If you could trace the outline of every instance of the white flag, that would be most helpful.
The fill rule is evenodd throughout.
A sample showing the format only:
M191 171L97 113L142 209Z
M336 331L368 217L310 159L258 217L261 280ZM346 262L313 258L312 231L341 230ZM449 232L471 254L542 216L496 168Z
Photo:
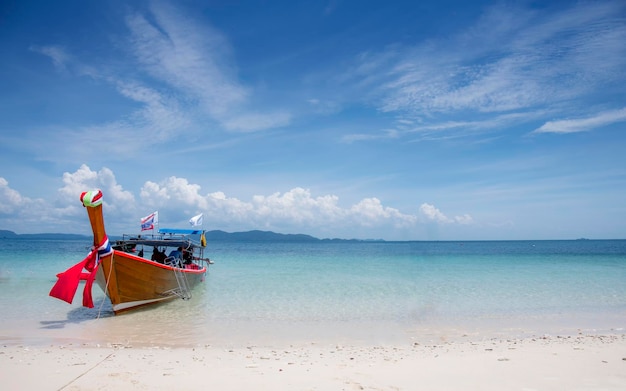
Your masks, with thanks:
M202 213L200 214L195 216L190 219L189 222L191 225L192 226L198 226L202 225L203 221L203 215Z

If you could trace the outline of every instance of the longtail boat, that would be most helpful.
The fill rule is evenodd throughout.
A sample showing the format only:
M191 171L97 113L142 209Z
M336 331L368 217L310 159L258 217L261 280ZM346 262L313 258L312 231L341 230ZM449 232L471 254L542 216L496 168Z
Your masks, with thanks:
M83 295L83 306L94 308L91 292L94 280L101 287L111 302L115 314L144 306L178 298L186 300L190 299L192 289L203 281L209 265L213 262L203 254L206 244L204 231L198 230L170 229L159 229L157 234L141 235L123 235L122 239L111 245L105 230L102 209L102 192L97 190L82 193L80 199L87 211L93 233L93 247L85 259L57 276L58 280L50 292L50 296L58 298L71 304L80 281L85 280ZM199 241L192 239L199 236Z

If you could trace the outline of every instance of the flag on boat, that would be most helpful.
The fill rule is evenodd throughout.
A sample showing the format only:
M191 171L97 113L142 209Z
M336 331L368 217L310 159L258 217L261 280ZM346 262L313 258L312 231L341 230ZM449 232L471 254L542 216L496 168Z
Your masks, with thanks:
M153 230L155 225L158 224L158 211L156 211L151 214L141 219L141 231L148 230Z
M198 226L202 225L203 221L203 215L202 213L200 214L195 216L190 219L189 222L191 225L192 226Z

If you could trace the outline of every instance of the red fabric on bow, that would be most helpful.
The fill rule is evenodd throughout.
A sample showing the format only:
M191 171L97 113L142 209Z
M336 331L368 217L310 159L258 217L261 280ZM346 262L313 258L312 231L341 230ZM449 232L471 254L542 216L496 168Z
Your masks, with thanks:
M86 280L83 295L83 306L90 308L94 308L92 296L92 287L99 264L98 253L99 248L107 243L108 239L106 235L101 245L97 248L93 248L86 258L68 269L64 272L57 274L58 280L52 288L49 295L71 304L75 295L80 280ZM87 270L89 272L83 272L83 269Z

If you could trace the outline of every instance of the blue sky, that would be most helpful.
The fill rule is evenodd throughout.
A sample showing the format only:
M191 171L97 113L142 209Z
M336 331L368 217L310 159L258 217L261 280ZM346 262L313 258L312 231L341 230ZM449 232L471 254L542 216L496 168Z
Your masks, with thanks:
M103 189L108 232L114 234L139 232L139 218L158 210L162 227L185 227L189 218L203 212L205 230L243 231L256 229L309 234L322 238L378 238L393 240L626 238L626 5L625 1L472 1L427 2L317 1L175 1L94 2L4 1L0 7L0 228L22 233L53 232L90 233L86 214L78 199L82 190Z

